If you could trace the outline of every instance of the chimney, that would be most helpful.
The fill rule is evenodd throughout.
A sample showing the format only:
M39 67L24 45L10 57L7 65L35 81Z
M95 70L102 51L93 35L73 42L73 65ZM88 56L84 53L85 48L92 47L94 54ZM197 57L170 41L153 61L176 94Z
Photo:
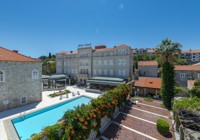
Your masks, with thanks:
M73 53L73 51L70 51L70 53Z
M116 46L113 47L116 48Z
M18 53L18 50L13 50L13 52Z

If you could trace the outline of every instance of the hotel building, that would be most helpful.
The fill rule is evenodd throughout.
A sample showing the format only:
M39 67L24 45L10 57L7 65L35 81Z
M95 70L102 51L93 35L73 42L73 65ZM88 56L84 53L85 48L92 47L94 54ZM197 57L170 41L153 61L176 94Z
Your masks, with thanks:
M116 46L112 48L108 48L104 45L94 47L93 49L91 45L78 48L77 52L69 51L71 52L66 52L64 51L56 54L56 73L59 74L65 74L70 76L77 80L78 83L82 83L86 84L86 80L87 80L93 77L110 77L119 78L127 80L132 76L133 68L133 52L130 46L123 44L122 45Z

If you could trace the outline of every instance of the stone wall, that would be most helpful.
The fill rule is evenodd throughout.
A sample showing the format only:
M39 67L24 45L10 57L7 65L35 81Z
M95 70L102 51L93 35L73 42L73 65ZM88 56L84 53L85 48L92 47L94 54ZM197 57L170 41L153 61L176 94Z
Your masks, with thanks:
M187 81L190 80L194 80L198 79L198 75L200 72L200 71L175 71L175 79L178 83L179 87L180 86L186 87L187 85ZM180 75L181 73L185 73L185 77L181 77Z
M150 66L138 66L139 74L139 76L146 77L158 77L158 66L156 65L157 66L152 66L148 65Z
M37 102L42 100L42 64L39 62L11 62L1 61L0 64L0 68L4 73L4 78L5 78L3 82L0 82L0 111L1 111L13 108L27 104ZM37 79L32 79L32 71L35 70L35 69L39 71L39 78ZM22 104L21 101L23 96L27 98L27 102Z

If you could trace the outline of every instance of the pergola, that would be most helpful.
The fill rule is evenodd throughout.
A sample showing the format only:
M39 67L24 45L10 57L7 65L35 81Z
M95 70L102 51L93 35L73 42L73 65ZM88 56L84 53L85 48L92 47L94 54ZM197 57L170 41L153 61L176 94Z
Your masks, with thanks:
M184 109L186 110L181 110L177 112L178 118L178 120L180 124L180 135L181 139L192 140L196 140L200 139L200 113L199 111L189 110Z
M49 76L51 75L42 75L43 89L56 89L65 88L66 86L66 82L69 77L67 75L61 74L57 74L53 75Z
M87 84L89 87L89 88L102 90L112 88L122 84L125 83L125 80L120 78L108 77L93 77L91 78L87 80L86 79Z

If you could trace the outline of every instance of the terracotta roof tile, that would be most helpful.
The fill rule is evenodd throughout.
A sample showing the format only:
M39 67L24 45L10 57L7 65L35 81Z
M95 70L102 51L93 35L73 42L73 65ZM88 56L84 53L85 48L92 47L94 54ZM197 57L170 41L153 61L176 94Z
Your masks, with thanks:
M200 50L184 50L180 53L200 53Z
M32 58L29 57L21 54L17 52L6 49L7 48L0 47L0 61L8 61L23 62L40 62L40 60Z
M139 77L139 79L135 81L134 86L137 87L152 88L156 89L160 89L161 88L161 84L162 82L161 78L157 78L145 77Z
M149 49L151 50L147 50L147 52L154 53L156 51L153 49Z
M158 65L157 61L138 61L138 66L153 66Z
M175 71L200 71L200 65L178 65L176 66L175 67Z

